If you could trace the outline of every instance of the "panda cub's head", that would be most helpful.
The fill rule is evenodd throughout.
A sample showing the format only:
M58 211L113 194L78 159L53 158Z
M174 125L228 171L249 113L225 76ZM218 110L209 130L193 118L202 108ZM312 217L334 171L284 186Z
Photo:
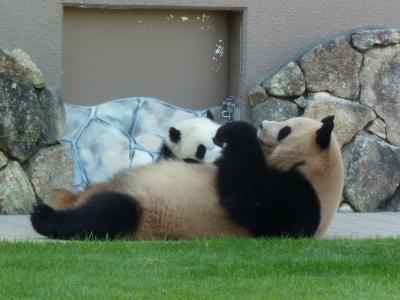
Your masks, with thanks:
M161 150L160 159L173 159L182 160L189 163L213 163L221 154L221 148L214 143L213 139L220 125L209 118L202 118L198 117L182 121L169 128L168 135L166 138Z

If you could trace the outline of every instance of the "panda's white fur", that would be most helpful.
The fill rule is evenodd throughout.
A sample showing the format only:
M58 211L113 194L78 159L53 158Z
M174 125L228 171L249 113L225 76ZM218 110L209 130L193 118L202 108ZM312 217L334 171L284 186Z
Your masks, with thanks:
M162 162L124 171L114 176L109 182L98 184L79 194L61 190L53 196L53 208L43 204L36 205L31 217L32 225L41 234L58 238L80 238L91 235L99 238L121 236L130 236L135 239L184 238L226 236L309 236L320 237L324 235L339 204L343 187L343 164L339 147L332 133L333 118L323 120L323 123L306 118L295 118L284 122L263 122L258 132L251 126L242 122L229 123L218 130L216 139L225 145L222 156L215 164L187 164L183 162L166 160Z
M187 162L204 163L213 163L221 154L221 147L218 146L212 141L220 125L208 118L203 118L199 117L185 120L182 121L169 128L168 134L165 138L165 141L161 149L160 159L171 159L182 160Z

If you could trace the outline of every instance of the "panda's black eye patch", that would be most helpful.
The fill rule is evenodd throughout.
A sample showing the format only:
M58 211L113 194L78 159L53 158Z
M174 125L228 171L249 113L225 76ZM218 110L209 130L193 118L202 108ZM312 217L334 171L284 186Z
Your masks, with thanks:
M277 138L278 141L280 141L287 137L291 132L291 127L286 126L282 128L279 132Z
M170 127L169 132L169 136L170 140L174 143L178 143L180 141L181 137L181 132L177 129L173 127Z
M200 144L197 148L197 150L195 154L196 158L197 158L201 160L205 157L206 151L206 147L204 145Z

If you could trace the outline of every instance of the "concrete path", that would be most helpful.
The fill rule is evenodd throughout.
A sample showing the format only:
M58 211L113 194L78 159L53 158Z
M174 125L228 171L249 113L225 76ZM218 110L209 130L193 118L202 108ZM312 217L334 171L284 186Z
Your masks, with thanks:
M338 238L365 238L388 237L396 237L400 238L400 213L386 212L380 213L337 213L334 221L326 237L327 239ZM22 241L26 240L41 241L46 241L46 238L34 232L30 224L29 216L23 215L12 216L0 215L0 240Z

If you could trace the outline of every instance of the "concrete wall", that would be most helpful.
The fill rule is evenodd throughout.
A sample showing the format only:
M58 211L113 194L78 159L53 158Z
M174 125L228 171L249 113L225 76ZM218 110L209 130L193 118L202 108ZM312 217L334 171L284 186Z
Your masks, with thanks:
M28 52L44 73L49 84L57 88L61 88L62 56L61 52L62 32L62 5L74 5L78 6L83 3L87 6L121 8L149 8L150 3L152 8L205 9L214 9L244 10L242 41L242 50L240 94L244 98L247 88L252 86L267 73L270 73L296 54L300 54L317 41L326 37L351 30L358 27L375 27L380 26L400 27L400 1L386 0L223 0L73 0L66 1L57 0L0 0L0 47L17 47L22 48Z

